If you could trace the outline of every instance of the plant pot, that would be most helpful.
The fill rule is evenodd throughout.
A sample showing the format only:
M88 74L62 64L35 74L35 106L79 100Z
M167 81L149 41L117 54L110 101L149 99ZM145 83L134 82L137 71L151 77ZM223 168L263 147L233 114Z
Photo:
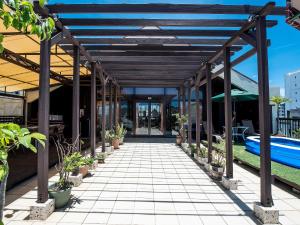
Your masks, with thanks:
M98 165L98 160L94 160L93 164L87 167L90 167L87 169L92 170L96 170L96 169Z
M82 174L83 178L84 177L88 174L89 166L85 165L83 167L82 165L79 169L79 173Z
M220 180L222 179L224 172L224 168L219 166L213 165L211 165L211 167L210 174L213 179Z
M106 146L105 148L105 152L109 155L113 153L113 147L111 146Z
M116 139L112 140L112 145L114 148L115 149L119 149L120 140L119 139Z
M181 136L179 135L177 135L176 138L176 144L179 146L181 146L183 140Z
M70 199L71 195L71 188L69 188L65 190L61 190L57 191L52 189L51 191L51 185L48 192L50 197L51 198L55 200L55 208L61 208L67 205Z

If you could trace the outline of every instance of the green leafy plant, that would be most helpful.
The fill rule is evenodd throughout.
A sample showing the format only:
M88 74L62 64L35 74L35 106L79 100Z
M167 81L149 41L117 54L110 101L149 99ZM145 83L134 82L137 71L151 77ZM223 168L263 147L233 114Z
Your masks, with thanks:
M208 151L206 147L202 146L201 145L198 151L199 153L199 157L203 158L207 158L208 156Z
M217 167L224 168L225 164L225 153L224 149L215 149L212 153L212 160L211 165L215 167Z
M98 159L98 163L105 163L106 153L104 152L100 152L102 153L98 153L96 156L97 161Z
M9 172L8 157L8 153L14 149L18 148L22 146L30 150L35 153L37 152L37 148L32 144L33 140L36 140L40 145L44 147L45 145L46 136L40 133L35 133L37 132L32 133L26 128L22 128L18 125L13 123L0 123L0 179L1 183L0 194L0 220L3 216L3 208L5 204L5 194L7 179Z
M82 159L82 165L92 166L95 161L95 159L90 157L85 157L83 158Z
M0 0L0 16L6 29L12 27L20 31L25 33L30 32L30 34L34 34L38 36L42 40L50 39L51 35L55 28L55 21L51 17L43 18L34 12L34 8L32 3L28 0ZM2 33L0 36L0 53L2 53L4 49L3 45L2 45L4 37ZM40 7L43 7L46 2L45 0L39 0Z
M55 191L65 190L70 188L74 185L70 182L69 183L69 178L70 174L74 172L75 169L79 167L80 163L81 157L80 153L75 151L76 149L77 143L79 140L78 138L74 143L70 144L58 137L54 139L54 141L58 156L58 164L57 162L56 168L59 174L59 180L50 188Z
M300 128L298 129L297 129L292 132L294 137L297 139L300 139Z
M115 134L120 138L126 137L125 136L127 132L127 131L124 127L122 123L121 124L117 123L115 130Z
M176 117L176 122L179 126L180 127L179 130L179 134L184 140L186 136L186 130L185 132L184 124L187 123L188 119L188 115L181 115L177 113L173 115Z

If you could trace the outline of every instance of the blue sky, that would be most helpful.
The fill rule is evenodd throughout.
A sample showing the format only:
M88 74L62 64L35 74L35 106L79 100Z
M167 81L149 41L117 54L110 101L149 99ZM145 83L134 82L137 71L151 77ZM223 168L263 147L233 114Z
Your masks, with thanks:
M271 41L271 45L269 48L269 62L270 84L272 86L277 86L284 87L284 75L289 72L300 70L300 31L296 30L285 23L285 17L279 17L271 16L267 19L274 19L278 20L278 24L276 27L268 29L268 37ZM194 4L241 4L262 5L268 2L267 0L183 0L126 0L83 0L76 0L77 3L88 3L111 4L125 3L132 4L136 3L140 4L147 3L161 3ZM217 17L224 18L224 15L181 15L147 14L143 15L137 14L132 15L120 14L98 14L96 15L89 15L89 17L118 18L183 18L187 19L204 18L215 18ZM254 80L257 80L257 73L256 58L255 56L235 67L238 70ZM48 0L49 4L60 3L64 3L66 4L75 2L74 0ZM274 0L278 6L284 6L286 1L287 0ZM229 17L232 18L245 18L240 16ZM69 15L65 16L69 18ZM74 18L74 15L70 16Z

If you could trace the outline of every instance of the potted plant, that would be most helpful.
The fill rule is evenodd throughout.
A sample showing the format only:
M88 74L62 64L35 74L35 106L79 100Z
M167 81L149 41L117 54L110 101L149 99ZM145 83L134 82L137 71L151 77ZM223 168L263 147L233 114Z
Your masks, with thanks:
M116 127L116 133L119 137L119 143L121 146L124 142L124 138L127 132L128 131L124 128L123 124L119 125L121 124L117 124Z
M88 166L88 170L95 170L97 167L98 162L97 159L90 157L86 157L83 159L85 164Z
M106 153L102 152L100 154L99 152L96 156L97 161L98 159L98 163L103 164L105 163Z
M179 115L178 113L176 114L175 115L177 124L179 125L179 133L176 137L176 144L180 146L181 146L181 144L185 141L186 137L186 132L184 126L184 125L188 120L188 116L186 115Z
M113 150L112 143L112 138L114 133L113 130L107 130L105 134L105 138L107 146L106 144L105 148L105 152L108 152L106 153L111 154Z
M71 173L75 173L74 172L78 166L78 160L74 156L72 152L76 146L75 144L69 144L65 142L63 144L60 138L58 138L54 140L58 156L58 163L56 166L56 168L59 174L59 180L53 184L49 186L49 190L48 190L50 198L56 199L55 200L55 208L59 208L63 207L68 203L71 196L71 189L73 185L73 183L69 181L69 177Z
M0 188L0 221L3 217L3 211L5 203L5 195L7 179L9 172L8 157L8 153L13 150L22 146L31 151L35 153L38 152L36 148L32 143L33 140L35 140L44 147L45 145L46 136L40 133L32 133L26 128L22 128L18 125L13 123L0 123L0 162L1 160L0 169L0 179L1 183Z
M199 155L198 160L201 165L206 165L208 162L208 151L206 147L201 144L199 149L198 150Z
M210 174L213 179L220 180L222 179L224 173L225 159L225 154L224 150L215 148L214 152L213 150L211 166L210 170Z
M120 139L120 137L115 133L113 133L112 137L111 135L112 141L112 145L114 149L119 149Z

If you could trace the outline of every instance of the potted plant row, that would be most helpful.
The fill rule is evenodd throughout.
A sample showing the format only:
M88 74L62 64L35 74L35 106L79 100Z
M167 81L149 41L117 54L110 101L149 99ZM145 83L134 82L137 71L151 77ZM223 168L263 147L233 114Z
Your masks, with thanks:
M56 166L59 176L59 180L53 184L49 186L49 197L55 199L55 208L60 208L65 206L69 202L71 195L71 190L74 184L70 180L70 175L75 176L82 173L82 177L87 176L90 166L94 163L95 159L88 157L83 157L80 152L73 150L77 148L76 147L77 140L72 144L70 144L60 138L56 138L54 141L58 155L58 162Z

